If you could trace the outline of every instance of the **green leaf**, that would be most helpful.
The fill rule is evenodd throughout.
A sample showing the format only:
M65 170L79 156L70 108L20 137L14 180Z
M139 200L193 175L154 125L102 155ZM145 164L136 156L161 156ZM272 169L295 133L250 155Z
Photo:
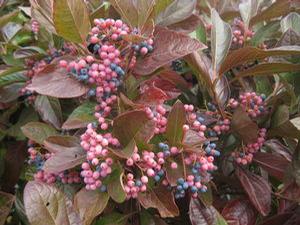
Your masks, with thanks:
M120 213L114 212L113 212L99 218L96 222L95 225L124 225L126 224L128 219L131 215L125 215Z
M179 101L173 105L173 106L168 116L168 119L166 131L165 135L168 140L169 144L172 146L178 146L181 144L183 137L183 125L184 125L186 121L186 117L184 108L183 104Z
M27 47L23 47L18 49L14 52L14 57L17 58L17 59L30 57L38 55L45 55L48 53L45 50L39 47L35 46L25 46Z
M78 214L75 211L71 201L58 189L54 185L50 185L33 181L31 181L26 184L24 191L24 202L26 214L31 225L39 225L44 224L51 225L74 224L82 224Z
M14 19L14 18L18 16L19 12L19 10L17 9L0 17L0 28L1 28L6 24Z
M251 18L255 16L256 15L261 2L261 0L247 0L239 4L239 10L243 21L245 25L245 28L248 29Z
M118 164L113 170L107 180L107 191L109 195L112 199L118 203L120 203L124 202L126 198L126 194L124 190L122 179L124 174L124 172L120 164Z
M85 4L83 0L54 0L53 7L53 17L54 23L57 33L57 34L61 36L67 40L78 43L83 43L86 39L91 27L89 18L89 14Z
M24 134L22 132L21 127L28 123L28 122L37 121L38 121L38 117L37 113L31 108L32 107L28 108L27 107L22 110L21 114L17 123L13 125L6 131L7 135L14 137L18 140L24 140L25 138Z
M212 60L213 77L217 78L217 75L219 71L219 69L222 63L225 59L229 50L231 44L232 38L232 33L231 28L229 24L224 22L220 17L218 13L215 9L212 9L211 15L212 23L211 38Z
M300 131L290 122L289 117L289 110L288 106L284 105L280 105L277 109L272 116L271 121L271 129L268 131L268 135L273 136L278 136L295 138L299 138L300 136Z
M109 195L105 192L102 192L87 190L83 188L75 195L74 200L74 206L77 212L79 212L80 217L83 222L84 225L89 225L93 222L94 218L103 212L103 211L106 207L109 199Z
M3 225L5 224L7 216L8 216L10 212L14 202L15 198L15 196L9 193L7 193L0 191L0 224Z
M47 124L39 122L30 122L25 125L21 127L21 129L24 135L28 138L40 144L43 144L44 140L51 136L56 135L57 133L57 131L51 126Z
M299 55L300 53L300 46L294 46L284 46L270 49L264 50L257 48L248 46L231 52L226 58L224 62L223 62L219 72L222 74L235 67L252 61L259 60L272 56L278 56L295 55Z
M72 112L68 118L64 123L62 126L62 128L67 130L74 129L83 128L87 126L87 124L88 124L95 121L96 120L94 116L94 109L96 105L96 103L87 101L78 107Z
M260 27L255 33L253 37L252 37L250 41L252 46L258 46L259 44L265 42L263 41L269 38L273 38L275 33L279 31L280 27L280 22L278 21L271 21L265 25Z
M165 10L174 0L159 0L161 1L157 1L154 7L155 16L159 15L159 13Z
M281 29L283 33L287 31L289 29L291 29L295 31L299 34L300 34L300 15L298 13L294 12L292 12L282 19L280 23L281 25Z
M45 122L49 123L55 127L55 128L60 129L62 121L62 112L60 103L58 99L57 98L49 97L41 95L38 95L35 101L35 107L36 109L39 113L41 117Z
M195 9L197 1L195 0L174 0L173 2L166 7L166 9L159 14L156 19L156 24L158 24L162 26L168 26L172 24L177 23L186 19L192 15L192 14Z

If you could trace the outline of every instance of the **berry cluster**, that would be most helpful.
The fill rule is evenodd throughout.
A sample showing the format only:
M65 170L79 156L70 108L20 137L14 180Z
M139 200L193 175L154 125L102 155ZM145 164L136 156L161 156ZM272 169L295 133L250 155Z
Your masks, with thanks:
M238 101L234 99L233 98L229 100L229 106L234 109L235 108L236 108L239 106L241 106L244 111L252 118L255 118L261 115L266 112L266 108L265 103L266 96L264 94L260 95L257 95L256 92L247 92L245 93L240 95L239 97L239 101Z
M149 119L153 120L155 122L156 126L154 131L156 135L157 134L164 133L166 130L167 119L165 116L167 112L163 105L164 104L159 104L151 107L147 107L146 106L145 111Z
M34 34L38 34L40 27L40 25L38 21L36 20L32 20L31 23L31 29Z
M124 182L124 189L126 193L126 198L128 199L133 198L137 198L139 192L144 192L148 189L147 188L146 186L148 182L148 178L147 176L143 176L139 179L134 179L134 175L132 173L128 173Z
M253 154L259 151L259 150L263 145L265 141L266 134L266 130L267 129L264 128L260 129L257 140L253 143L250 143L245 146L242 146L240 151L238 152L233 152L232 155L235 159L237 163L245 165L251 163L253 158Z
M253 31L250 29L246 29L244 22L239 19L235 19L234 21L233 28L233 40L232 38L233 44L234 44L238 46L242 46L245 42L250 40L254 35L254 31Z

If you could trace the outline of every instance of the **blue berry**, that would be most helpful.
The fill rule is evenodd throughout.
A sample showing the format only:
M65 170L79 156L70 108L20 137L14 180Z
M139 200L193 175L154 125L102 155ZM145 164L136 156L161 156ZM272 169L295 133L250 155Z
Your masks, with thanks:
M197 187L193 186L191 188L191 192L194 193L196 193L198 191Z
M164 170L159 170L157 174L161 177L162 176L164 175Z
M179 178L177 181L177 183L183 185L184 181L184 179L183 178Z
M101 193L102 192L106 192L107 188L106 185L102 185L100 188Z
M184 187L182 188L186 190L187 189L188 189L189 186L187 182L184 182L182 186Z
M117 67L118 66L114 63L112 63L111 62L110 67L114 72L115 70Z
M182 189L184 188L180 185L179 185L176 187L178 191L184 190Z
M198 119L197 120L201 123L202 123L206 120L202 117L200 116L196 118Z
M154 178L154 180L157 182L161 180L159 179L161 179L159 175L155 175Z

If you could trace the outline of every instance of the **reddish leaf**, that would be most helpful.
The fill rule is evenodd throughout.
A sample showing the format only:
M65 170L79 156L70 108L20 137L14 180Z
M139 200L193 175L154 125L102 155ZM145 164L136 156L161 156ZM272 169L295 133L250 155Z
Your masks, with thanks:
M232 130L238 134L241 137L242 141L246 143L246 144L251 143L257 139L258 135L258 127L256 123L252 121L245 111L241 108L237 108L234 113L232 119Z
M222 215L229 225L254 225L256 222L257 216L257 212L248 199L237 199L229 202L226 205L222 211Z
M0 223L1 225L5 224L6 219L10 212L13 204L15 200L15 196L11 194L0 191Z
M222 64L219 73L222 74L235 67L243 64L249 62L257 60L261 60L267 57L274 56L295 55L299 55L300 53L300 47L298 46L286 46L270 49L264 50L257 48L248 46L231 52L226 58Z
M144 84L141 88L141 92L139 100L138 98L138 103L141 104L152 105L156 105L162 102L167 100L168 98L167 94L159 88L155 87L153 83L149 84Z
M271 217L265 220L261 223L259 224L262 225L284 225L286 221L287 222L290 219L293 214L294 213L280 213L282 214L278 214ZM291 223L290 225L292 225Z
M255 162L268 172L270 175L275 177L281 181L283 181L284 175L287 168L290 162L283 157L279 155L272 154L268 153L258 152L254 155L254 162Z
M226 224L226 222L224 219L212 205L207 207L205 206L197 199L192 198L190 202L189 209L189 214L190 220L192 225L205 225Z
M131 148L126 150L126 157L130 157L133 152L134 148L134 141L139 145L143 145L148 142L153 137L154 133L154 123L148 121L151 121L147 116L146 112L143 110L134 110L129 112L124 113L114 119L113 128L113 133L116 138L118 138L123 147L131 146Z
M28 87L29 90L34 91L42 95L46 95L58 98L71 98L78 97L84 95L88 91L88 87L73 78L68 76L67 72L64 68L60 68L53 64L49 64L45 69L35 76L33 77L32 82Z
M189 130L184 133L184 134L182 142L183 148L186 151L192 151L197 152L202 151L202 147L204 143L207 139L203 137L200 136L198 132L191 130Z
M291 151L288 147L284 146L281 142L276 139L269 139L271 140L267 140L264 144L264 146L268 147L272 152L282 155L286 160L290 162L292 160Z
M49 136L43 143L45 148L49 151L53 153L60 152L58 151L65 150L71 147L80 147L79 138L74 136Z
M175 146L180 145L182 141L183 135L183 125L184 125L186 121L186 117L185 113L184 106L180 101L177 101L173 106L168 116L168 119L166 131L165 135L168 140L170 145Z
M288 200L298 202L300 201L300 189L296 182L292 182L288 184L285 184L284 188L277 194L280 196Z
M182 159L181 154L176 157L176 158L174 157L172 162L168 162L166 164L166 175L167 179L172 186L176 186L177 182L178 179L184 177L185 177L184 170L185 170L184 166L185 167L184 161ZM171 168L171 163L174 162L178 163L177 164L177 168L175 169Z
M176 88L183 89L188 89L189 87L189 85L183 77L174 71L168 70L163 70L159 75L160 78L164 80L166 80L173 84Z
M245 170L239 167L236 167L236 175L240 181L242 185L250 200L257 210L264 216L268 215L271 209L271 188L267 181L262 177Z
M77 192L74 198L74 207L79 214L81 219L84 223L84 225L90 225L96 216L97 216L102 213L105 208L107 205L109 199L109 195L105 192L103 192L87 190L84 188Z
M192 15L184 20L173 24L168 26L169 29L172 30L183 33L187 33L187 34L192 32L192 31L196 30L197 27L202 23L200 17L194 14L192 14Z
M152 73L152 72L176 59L180 58L193 52L199 49L205 48L205 45L201 43L194 39L193 39L186 35L172 31L162 27L157 26L154 32L154 38L155 36L154 45L154 51L148 56L143 59L138 61L135 68L135 72L138 74L144 75Z
M139 201L142 206L147 209L150 208L156 208L158 211L161 217L165 218L166 217L174 217L179 215L179 210L174 200L174 196L172 192L165 187L161 186L156 188L152 190L148 190L147 192L143 193L139 193L138 198Z

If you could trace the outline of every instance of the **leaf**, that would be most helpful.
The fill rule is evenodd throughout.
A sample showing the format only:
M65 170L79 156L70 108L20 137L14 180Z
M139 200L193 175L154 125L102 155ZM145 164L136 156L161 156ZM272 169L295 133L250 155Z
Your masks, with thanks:
M45 55L48 53L45 50L39 47L33 46L25 46L27 47L23 47L16 50L13 54L16 59L25 58L40 55Z
M193 39L186 35L172 31L162 27L156 26L154 33L155 40L154 41L154 51L146 57L138 61L134 70L135 73L142 75L150 74L159 68L169 63L174 60L182 57L191 53L196 50L205 48L206 46L194 39Z
M128 151L124 152L126 157L130 157L132 155L134 148L134 144L131 142L134 141L137 143L147 143L151 139L154 134L154 126L151 126L150 129L146 130L144 126L148 126L147 122L150 120L147 116L146 112L143 110L132 110L134 111L127 112L120 115L116 118L114 119L113 126L113 134L120 142L123 147L125 147L129 145L132 147L126 150ZM134 123L131 122L134 121Z
M174 200L174 196L172 192L171 192L165 187L160 186L151 190L150 188L144 193L139 193L138 198L139 201L142 206L147 209L150 208L156 208L162 218L170 217L174 217L179 215L179 210Z
M285 213L280 213L271 217L268 218L261 223L261 225L282 225L286 224L287 225L289 224L289 220L293 214L292 212L287 212Z
M282 156L269 153L258 152L254 154L254 162L256 163L269 173L269 175L273 176L280 180L282 182L285 174L285 172L289 164L289 161L283 157Z
M27 88L32 91L35 91L40 94L58 98L73 98L78 97L84 95L88 91L88 87L83 84L67 75L67 71L63 68L59 68L58 65L51 64L46 66L44 70L37 75L33 77L32 82Z
M184 20L173 24L168 26L169 29L172 30L179 32L188 34L189 33L195 30L196 30L196 28L202 24L201 18L198 16L194 14L192 14L192 15ZM202 42L204 41L202 40L197 37L198 40Z
M232 124L231 122L232 130L235 132L241 137L242 141L246 143L246 144L254 142L257 139L258 135L258 127L256 123L252 121L245 111L241 108L240 107L235 110L235 111L232 118Z
M0 76L0 87L15 83L20 82L24 82L28 79L27 78L24 74L24 68L16 66L12 67L10 67L3 71L1 71Z
M299 34L300 34L300 15L298 13L294 12L292 12L282 19L280 23L281 25L281 29L283 33L287 31L289 29L291 29L295 31Z
M189 217L192 225L227 225L227 223L224 219L213 206L204 206L198 199L192 198L190 202L189 209Z
M20 93L20 90L24 87L24 83L15 83L2 87L0 87L0 102L3 103L7 103L11 102L15 100L19 97Z
M110 0L110 2L113 6L118 12L132 28L137 27L141 31L147 25L145 25L150 18L151 20L151 15L155 4L155 0L142 0L138 1L126 0Z
M231 52L226 58L222 64L220 70L220 74L222 74L235 67L243 64L249 62L257 60L261 60L268 57L273 56L297 55L299 55L300 53L300 47L298 46L283 46L281 47L264 50L253 47L248 46Z
M6 42L10 42L17 34L18 32L22 30L22 25L18 24L19 23L10 22L8 23L2 28L1 27L1 31L2 35Z
M86 153L82 148L81 146L71 147L64 147L62 146L57 152L48 159L46 161L43 167L43 170L50 173L57 173L73 168L78 165L82 164L86 159Z
M182 141L182 145L184 150L187 151L199 152L200 149L202 149L202 146L207 139L203 137L200 136L198 132L189 129L185 132L184 133Z
M246 30L248 29L251 18L255 16L257 13L258 9L260 5L261 0L247 0L239 4L239 10L243 21L245 25Z
M76 210L79 214L81 219L82 220L84 225L89 225L93 222L94 218L103 212L103 211L106 207L109 199L109 195L105 192L93 191L83 188L78 192L77 192L74 198L74 206Z
M251 17L250 26L251 26L262 21L268 21L274 18L278 17L283 16L289 13L291 5L291 2L289 2L277 0L270 6L263 10L255 16L252 19Z
M294 72L300 71L300 65L288 63L264 63L252 67L246 70L240 72L235 76L238 77L254 76L263 75L272 75L275 73Z
M184 108L183 104L179 101L173 105L173 106L168 116L168 120L167 124L166 131L165 135L168 140L169 144L172 146L176 146L180 145L183 138L183 125L184 125L186 121L186 117Z
M245 170L239 167L236 167L236 175L239 180L253 205L263 216L267 216L269 213L271 209L271 188L267 181L262 177Z
M44 140L48 138L50 136L56 135L57 133L57 131L51 126L47 124L40 122L30 122L25 125L21 127L21 129L24 135L28 138L40 144L43 144Z
M260 27L255 33L253 37L252 37L250 41L252 46L257 46L261 43L262 43L268 38L272 38L276 32L278 32L280 28L280 22L278 21L271 21L265 25Z
M0 191L0 224L3 225L5 224L7 216L8 216L11 210L13 204L15 200L15 196L9 193L4 192Z
M53 0L43 1L45 0L30 0L31 12L31 14L32 18L39 22L41 26L45 28L50 31L50 32L55 34L56 32L53 21Z
M273 152L282 156L288 161L290 162L292 159L291 154L291 150L281 143L279 140L275 139L269 139L264 143L264 147L265 146L271 150Z
M226 204L222 211L222 215L227 222L231 225L255 225L257 217L257 211L253 207L250 201L246 199L238 199L230 201Z
M174 0L172 3L167 6L165 10L160 13L156 18L156 24L160 25L161 26L168 26L177 23L186 19L191 16L193 12L195 9L197 1L195 0Z
M53 153L60 152L58 151L66 150L71 147L80 147L80 141L78 137L72 136L51 136L46 139L45 139L43 143L45 148L49 151Z
M216 10L213 9L211 12L212 25L211 36L211 40L212 62L212 69L214 74L213 77L217 78L217 74L221 65L225 58L227 54L231 44L232 37L232 33L230 25L222 20Z
M62 128L67 130L74 129L82 128L86 127L89 123L93 122L96 120L94 116L94 109L96 105L96 103L87 101L88 102L85 102L76 108L69 116L62 126Z
M132 215L130 214L125 215L117 212L114 212L107 214L102 217L101 217L96 221L95 225L126 225L128 220Z
M300 45L300 35L293 30L292 29L288 29L282 36L278 42L276 43L276 47L279 46L283 46L296 45Z
M77 43L83 43L86 39L91 27L89 17L89 13L83 0L54 0L53 5L53 19L56 31L59 36L61 36L67 40Z
M300 143L298 143L296 148L293 154L292 162L290 167L289 168L289 174L287 175L292 175L295 181L298 186L300 185Z
M41 95L38 95L35 101L35 108L39 113L43 121L49 123L55 127L55 128L60 129L62 121L62 112L60 103L58 99L57 98L49 97Z
M80 224L82 223L79 217L76 212L75 212L71 201L58 189L55 186L33 181L31 181L26 184L24 191L24 202L26 214L31 225L40 225L44 224L51 225L63 225L61 224L72 225Z
M166 9L174 0L159 0L161 1L157 1L154 7L155 16L156 18L158 14Z
M168 181L171 186L177 186L177 180L180 178L186 177L185 176L184 172L185 168L184 162L182 159L181 155L178 155L176 158L174 157L171 162L166 162L166 177ZM174 162L178 163L177 164L177 168L175 169L171 168L171 163Z
M124 174L124 172L120 164L118 164L114 169L108 178L107 183L107 191L109 195L112 199L118 203L120 203L124 202L126 198L126 194L124 190L122 178Z
M283 137L289 137L296 138L300 137L300 132L289 120L289 111L288 106L284 105L280 105L277 109L272 116L271 121L271 129L269 129L268 134L268 135L272 136L276 136L279 135Z

